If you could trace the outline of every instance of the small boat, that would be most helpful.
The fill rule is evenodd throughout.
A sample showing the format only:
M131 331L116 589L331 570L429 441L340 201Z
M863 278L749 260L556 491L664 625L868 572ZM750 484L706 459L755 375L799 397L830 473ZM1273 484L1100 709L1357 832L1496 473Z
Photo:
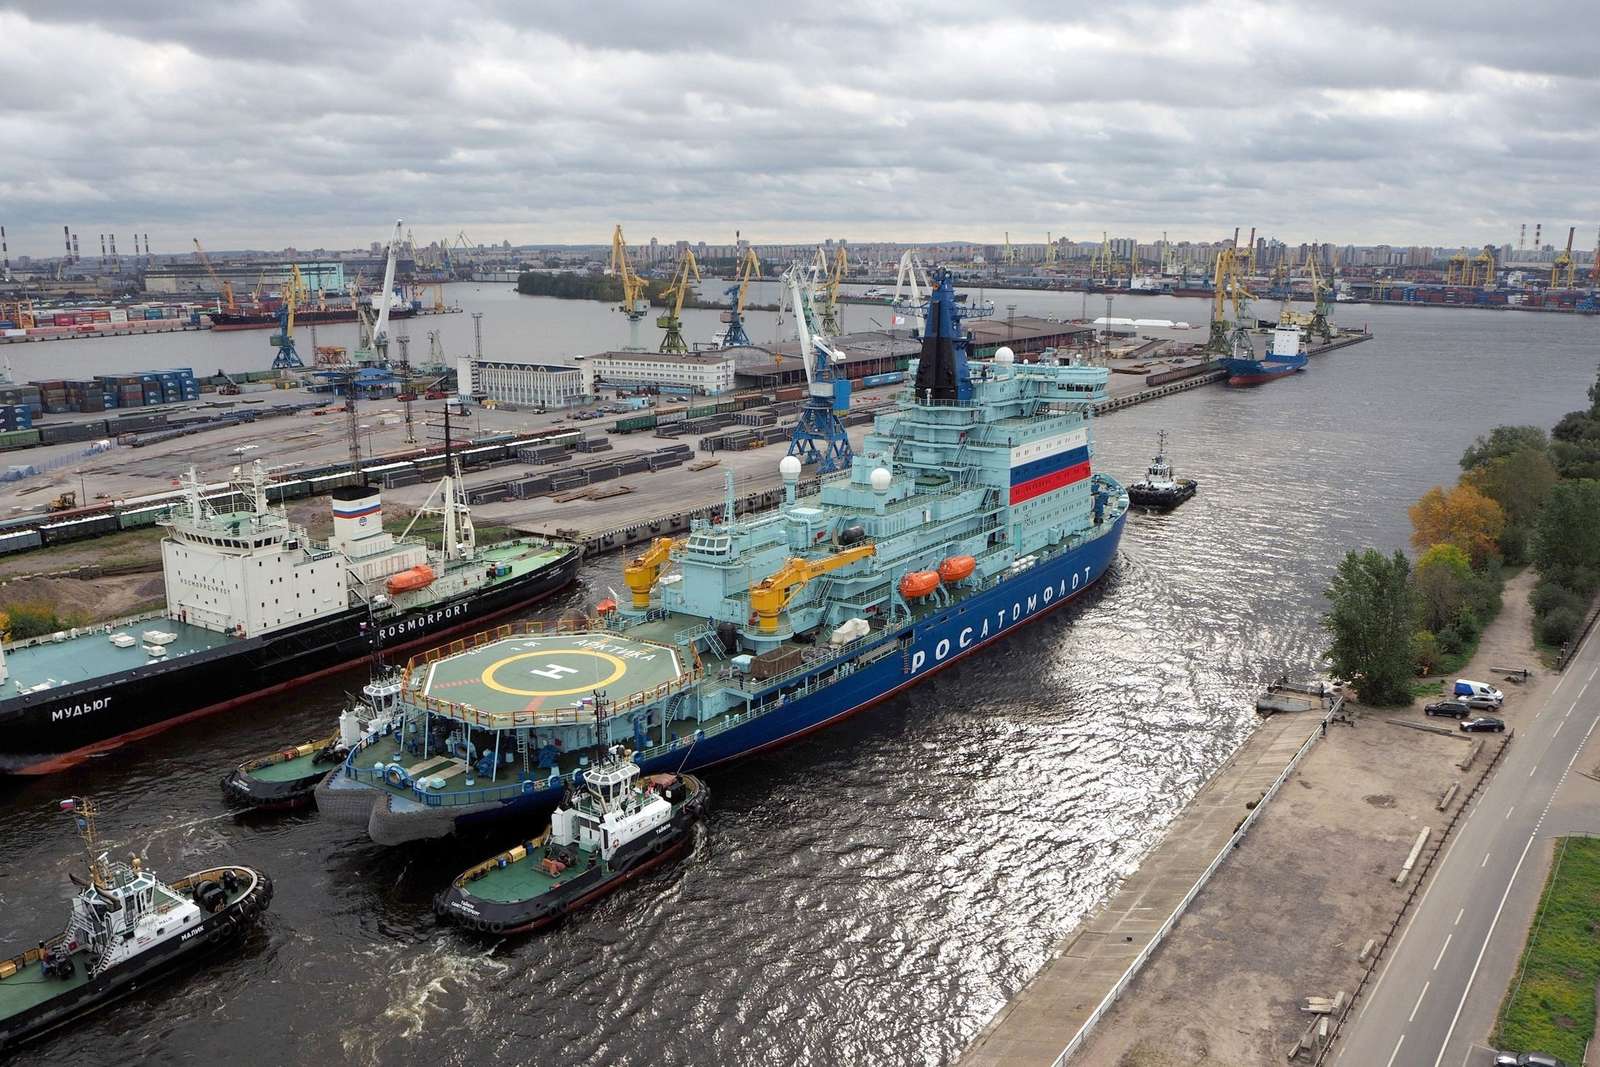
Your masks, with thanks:
M288 810L312 804L315 786L344 760L352 748L372 731L382 729L391 718L401 686L399 673L391 673L364 685L360 700L354 700L340 716L337 731L328 736L247 760L222 779L223 796L234 803L259 810Z
M1142 480L1128 485L1127 489L1131 505L1164 511L1169 511L1191 498L1197 492L1197 483L1192 479L1174 477L1172 465L1166 456L1167 431L1163 430L1158 432L1158 451Z
M640 779L640 767L613 747L609 760L583 772L581 789L558 804L546 832L463 872L434 902L437 914L472 929L493 934L528 932L545 926L684 852L692 840L694 824L701 819L709 801L709 789L696 777L680 774L656 774Z
M267 875L246 866L224 865L203 870L171 883L163 883L134 857L129 863L113 862L97 846L94 829L94 802L77 798L61 801L61 811L72 815L87 850L89 880L71 876L80 891L74 898L65 929L0 962L0 1052L7 1052L201 959L238 946L270 904L274 889Z

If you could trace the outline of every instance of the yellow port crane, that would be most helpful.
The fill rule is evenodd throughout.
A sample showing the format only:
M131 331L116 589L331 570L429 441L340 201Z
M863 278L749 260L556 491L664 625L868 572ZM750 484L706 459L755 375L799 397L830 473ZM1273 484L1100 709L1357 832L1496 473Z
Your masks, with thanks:
M1571 253L1576 227L1570 227L1565 249L1556 256L1552 266L1550 288L1574 288L1576 267Z
M1470 286L1488 287L1494 283L1496 270L1493 246L1486 245L1472 261L1468 271L1466 284Z
M1102 278L1109 283L1114 277L1117 271L1118 262L1113 252L1107 232L1103 231L1102 243L1096 251L1091 254L1090 273L1091 279Z
M1213 307L1207 349L1215 353L1225 354L1231 351L1231 332L1242 327L1251 294L1246 287L1243 272L1243 258L1234 246L1226 246L1218 254L1215 262L1213 285ZM1231 302L1234 319L1229 323L1226 313Z
M237 311L237 305L231 283L221 279L199 242L197 238L192 238L197 257L206 270L221 296L223 305L227 311L231 313Z
M1051 232L1047 231L1047 236L1044 257L1045 264L1052 267L1057 261L1057 248Z
M759 630L768 634L777 632L779 616L792 601L797 593L811 580L846 566L861 559L875 555L876 549L874 544L867 542L818 559L790 558L781 569L751 587L750 594L751 609L756 616Z
M639 324L648 309L648 303L645 298L646 283L635 271L628 257L626 244L620 224L616 224L612 239L609 271L620 280L623 292L622 302L617 308L628 316L630 331L629 351L643 351L639 341Z
M1469 260L1464 249L1451 256L1447 262L1444 277L1444 284L1467 284L1467 275L1469 268Z
M1008 265L1015 264L1017 260L1016 253L1014 248L1009 240L1009 232L1004 232L1004 248L1003 257L1004 263Z
M674 275L673 281L663 294L670 302L670 311L657 317L657 326L666 331L659 348L660 353L688 353L688 347L683 337L682 330L681 312L691 284L691 277L695 283L701 279L698 263L692 249L686 247Z
M821 332L830 338L839 336L843 332L839 318L838 299L841 284L848 268L847 249L841 244L835 250L831 267L827 272L820 309L819 327Z
M631 593L633 609L643 611L649 608L651 592L659 579L661 571L670 558L670 552L676 542L673 538L663 536L654 539L648 549L624 568L624 580Z

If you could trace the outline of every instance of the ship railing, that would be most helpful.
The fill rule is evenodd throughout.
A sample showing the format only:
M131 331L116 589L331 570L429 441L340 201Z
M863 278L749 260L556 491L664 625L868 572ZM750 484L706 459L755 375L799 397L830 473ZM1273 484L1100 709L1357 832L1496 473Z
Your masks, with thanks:
M109 634L124 627L131 626L157 619L177 620L165 609L158 609L133 615L80 627L72 628L57 632L65 634L69 640L75 628L78 636L97 633ZM56 632L10 643L5 646L8 650L27 648L56 642Z
M544 710L522 710L511 712L488 712L471 705L445 700L402 688L402 699L414 707L486 730L500 731L541 726L592 723L595 718L594 709L586 707L574 707ZM703 670L697 664L674 679L605 705L606 717L614 717L665 698L697 683L703 676Z

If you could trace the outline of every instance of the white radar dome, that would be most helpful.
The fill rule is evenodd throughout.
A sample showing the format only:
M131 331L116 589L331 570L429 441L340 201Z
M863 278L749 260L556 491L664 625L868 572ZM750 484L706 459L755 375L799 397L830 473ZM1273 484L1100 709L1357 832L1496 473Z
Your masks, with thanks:
M802 469L802 464L796 457L789 455L782 458L779 463L780 476L786 481L794 481L798 479Z
M874 491L881 493L887 492L892 480L891 472L884 467L878 467L871 472L870 483Z
M1015 355L1012 349L1007 346L1002 346L996 350L994 357L994 361L999 364L1011 364L1015 362Z

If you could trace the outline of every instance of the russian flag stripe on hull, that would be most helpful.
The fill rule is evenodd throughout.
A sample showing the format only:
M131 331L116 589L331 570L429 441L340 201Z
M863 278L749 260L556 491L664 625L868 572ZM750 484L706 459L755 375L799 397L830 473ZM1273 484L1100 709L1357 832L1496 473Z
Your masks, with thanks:
M1090 472L1090 463L1083 462L1033 479L1011 487L1009 504L1016 505L1048 492L1073 484L1086 478Z
M1011 469L1010 476L1010 484L1014 487L1060 470L1087 462L1089 458L1089 451L1086 445L1053 455L1029 461Z

